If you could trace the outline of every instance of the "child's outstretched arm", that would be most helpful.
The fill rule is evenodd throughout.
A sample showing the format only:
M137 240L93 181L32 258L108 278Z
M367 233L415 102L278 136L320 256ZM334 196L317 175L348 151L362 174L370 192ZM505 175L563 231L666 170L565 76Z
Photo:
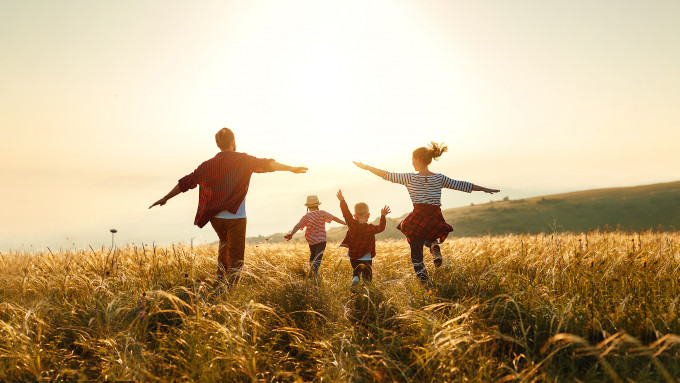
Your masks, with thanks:
M358 167L362 169L367 170L376 175L382 178L384 178L385 174L385 171L359 162L353 161L354 164Z
M299 224L296 224L289 234L284 235L284 238L288 241L292 239L292 237L300 228Z
M477 185L473 185L472 190L473 191L482 191L486 193L492 194L496 193L500 191L499 189L491 189L487 188Z
M346 222L336 217L331 215L331 219L334 221L343 225L347 225Z

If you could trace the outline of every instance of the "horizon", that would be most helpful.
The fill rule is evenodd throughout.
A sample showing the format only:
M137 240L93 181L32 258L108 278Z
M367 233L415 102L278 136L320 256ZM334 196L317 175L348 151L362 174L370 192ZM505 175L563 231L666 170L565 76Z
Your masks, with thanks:
M585 190L663 183L678 179L675 146L680 139L680 75L679 22L680 3L672 1L645 3L622 1L547 3L535 0L467 2L436 1L346 2L341 6L323 2L295 0L284 3L236 1L189 4L155 1L96 3L81 1L53 3L5 2L0 4L0 45L5 49L0 61L0 120L3 148L0 152L0 177L5 180L0 219L0 250L109 245L111 227L120 243L210 243L218 240L212 229L193 226L198 191L181 194L161 208L146 209L186 175L218 151L213 136L223 126L234 130L239 151L294 166L308 166L308 174L275 173L253 176L247 199L248 237L289 231L304 213L304 197L316 193L332 214L339 214L334 192L341 188L350 202L362 200L372 207L391 205L393 218L408 213L411 205L406 191L353 166L354 159L388 171L411 172L411 151L432 141L446 143L450 150L430 166L432 171L502 191L498 194L442 192L443 210L506 197L514 199Z
M65 243L59 244L59 248L45 244L39 246L35 246L31 244L27 244L17 248L1 248L0 252L43 252L47 249L57 251L71 250L80 251L89 249L91 247L95 249L107 248L111 248L111 243L115 241L114 248L121 248L132 245L135 246L157 246L162 247L174 245L190 245L194 246L207 245L211 245L219 242L218 238L212 239L208 238L201 242L197 241L194 244L194 237L183 240L173 240L168 242L158 243L155 241L146 242L142 241L123 241L112 239L110 230L116 230L114 234L118 235L119 231L116 227L111 227L106 234L101 235L102 239L100 243L95 246L88 243L74 244L68 245L69 238L67 238ZM552 197L584 192L612 190L661 185L680 182L680 180L675 180L650 184L617 186L579 190L513 198L508 197L510 201L517 200L531 199L545 197ZM484 206L485 204L503 202L506 196L494 195L488 195L489 199L478 203L471 202L469 205L452 206L446 207L442 206L442 211L452 210L469 206ZM249 234L245 237L247 241L260 237L269 239L271 237L289 232L289 231L272 232L257 234ZM300 230L297 234L290 242L304 242L304 231ZM408 209L401 214L395 214L394 211L387 217L393 219L401 218L408 214L410 211ZM333 222L327 225L327 231L333 229L341 228L343 226ZM290 228L306 213L303 213L291 224ZM378 218L368 220L370 222L376 221ZM201 230L194 227L192 228L196 230ZM124 234L123 238L127 238Z

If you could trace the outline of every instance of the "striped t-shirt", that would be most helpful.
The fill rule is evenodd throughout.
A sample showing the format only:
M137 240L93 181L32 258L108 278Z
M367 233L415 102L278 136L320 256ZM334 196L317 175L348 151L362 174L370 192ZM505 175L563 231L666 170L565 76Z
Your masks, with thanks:
M296 226L296 228L301 229L305 227L307 228L305 232L305 237L309 245L314 245L320 243L325 242L327 238L325 228L325 223L331 223L334 216L323 210L317 210L315 211L311 211L304 215Z
M454 180L442 174L422 175L414 173L397 173L385 172L384 179L396 183L401 184L406 186L413 204L427 204L441 206L441 188L447 188L471 193L474 184L467 182Z

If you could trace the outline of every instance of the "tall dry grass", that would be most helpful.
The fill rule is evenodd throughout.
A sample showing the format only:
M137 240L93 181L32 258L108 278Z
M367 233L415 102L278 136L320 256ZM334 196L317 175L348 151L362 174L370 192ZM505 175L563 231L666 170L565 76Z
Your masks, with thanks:
M453 239L442 245L446 266L436 270L428 260L432 283L424 288L415 279L405 241L379 241L373 283L354 295L349 290L351 270L343 250L328 245L318 279L306 280L308 248L301 244L262 245L247 247L243 279L233 290L216 280L216 248L179 246L161 248L130 246L117 250L44 252L31 254L0 254L0 380L69 380L334 381L677 381L680 376L680 236L676 233L614 233L605 233L488 237Z

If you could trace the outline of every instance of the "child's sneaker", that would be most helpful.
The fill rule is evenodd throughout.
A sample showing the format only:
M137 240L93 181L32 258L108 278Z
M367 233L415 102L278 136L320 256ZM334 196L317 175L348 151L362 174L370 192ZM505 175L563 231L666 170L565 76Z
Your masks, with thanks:
M358 276L354 276L351 283L350 290L353 292L357 292L360 282L360 280Z
M437 242L433 242L430 246L430 251L433 257L434 266L436 267L440 267L441 266L443 262L443 258L441 254L441 250L439 245Z

